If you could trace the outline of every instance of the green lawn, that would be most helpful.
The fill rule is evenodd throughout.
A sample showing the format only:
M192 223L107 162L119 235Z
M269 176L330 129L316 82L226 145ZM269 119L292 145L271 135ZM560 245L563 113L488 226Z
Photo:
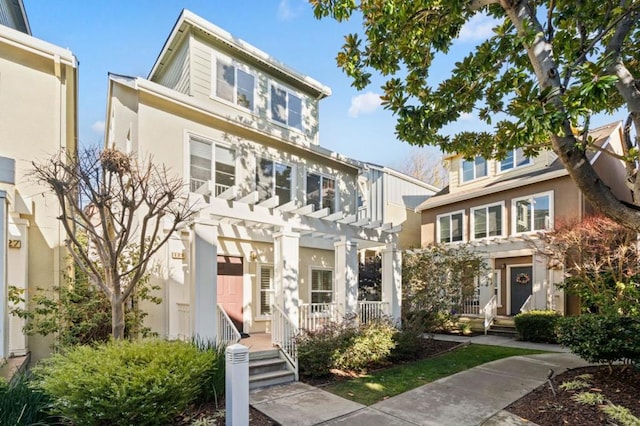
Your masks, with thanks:
M546 353L542 351L481 345L468 345L436 357L396 366L369 374L359 378L334 383L322 388L342 397L368 406L389 397L394 396L449 375L495 360L512 356Z

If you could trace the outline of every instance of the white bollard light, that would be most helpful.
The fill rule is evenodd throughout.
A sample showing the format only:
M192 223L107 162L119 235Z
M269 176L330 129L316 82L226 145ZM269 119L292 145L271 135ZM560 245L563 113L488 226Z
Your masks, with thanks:
M248 348L240 344L234 344L226 348L225 353L226 356L225 363L226 423L227 426L247 426L249 423L249 353Z

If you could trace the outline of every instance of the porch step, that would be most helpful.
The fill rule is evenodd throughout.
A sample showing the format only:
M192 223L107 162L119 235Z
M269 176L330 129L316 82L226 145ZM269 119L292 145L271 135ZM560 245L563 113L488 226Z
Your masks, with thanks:
M515 325L503 324L492 324L486 334L501 336L513 337L517 337L517 333L516 330Z
M253 389L291 382L295 380L295 376L294 372L290 370L286 361L280 357L279 350L275 349L256 352L251 352L249 356L249 388Z

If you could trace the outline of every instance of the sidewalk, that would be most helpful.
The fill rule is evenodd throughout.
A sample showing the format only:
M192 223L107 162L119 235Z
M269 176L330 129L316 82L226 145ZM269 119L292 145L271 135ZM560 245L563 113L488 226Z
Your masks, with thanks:
M550 368L558 374L570 368L588 365L573 354L566 353L556 345L532 344L503 337L487 336L464 337L439 335L435 338L446 340L465 339L474 343L531 348L559 352L544 354L512 357L495 361L472 368L425 385L367 407L342 398L320 389L300 382L252 391L250 395L251 405L284 426L295 425L390 425L394 426L427 425L450 426L475 425L491 426L506 425L521 425L536 426L530 422L525 422L502 409L545 382Z

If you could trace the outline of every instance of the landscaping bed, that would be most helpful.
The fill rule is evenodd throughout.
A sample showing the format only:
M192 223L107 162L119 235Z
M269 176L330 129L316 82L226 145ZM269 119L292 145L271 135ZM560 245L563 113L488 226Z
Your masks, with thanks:
M573 369L551 378L558 395L554 396L549 384L545 384L526 395L506 408L510 412L541 426L572 425L640 425L639 421L631 419L628 424L618 419L614 420L605 412L606 408L612 404L628 409L633 416L640 418L640 370L634 370L622 372L620 366L616 366L612 373L607 366L593 366ZM602 396L590 398L601 398L605 400L593 405L576 402L576 395L585 392ZM580 379L585 385L570 386ZM566 389L573 386L579 389Z

